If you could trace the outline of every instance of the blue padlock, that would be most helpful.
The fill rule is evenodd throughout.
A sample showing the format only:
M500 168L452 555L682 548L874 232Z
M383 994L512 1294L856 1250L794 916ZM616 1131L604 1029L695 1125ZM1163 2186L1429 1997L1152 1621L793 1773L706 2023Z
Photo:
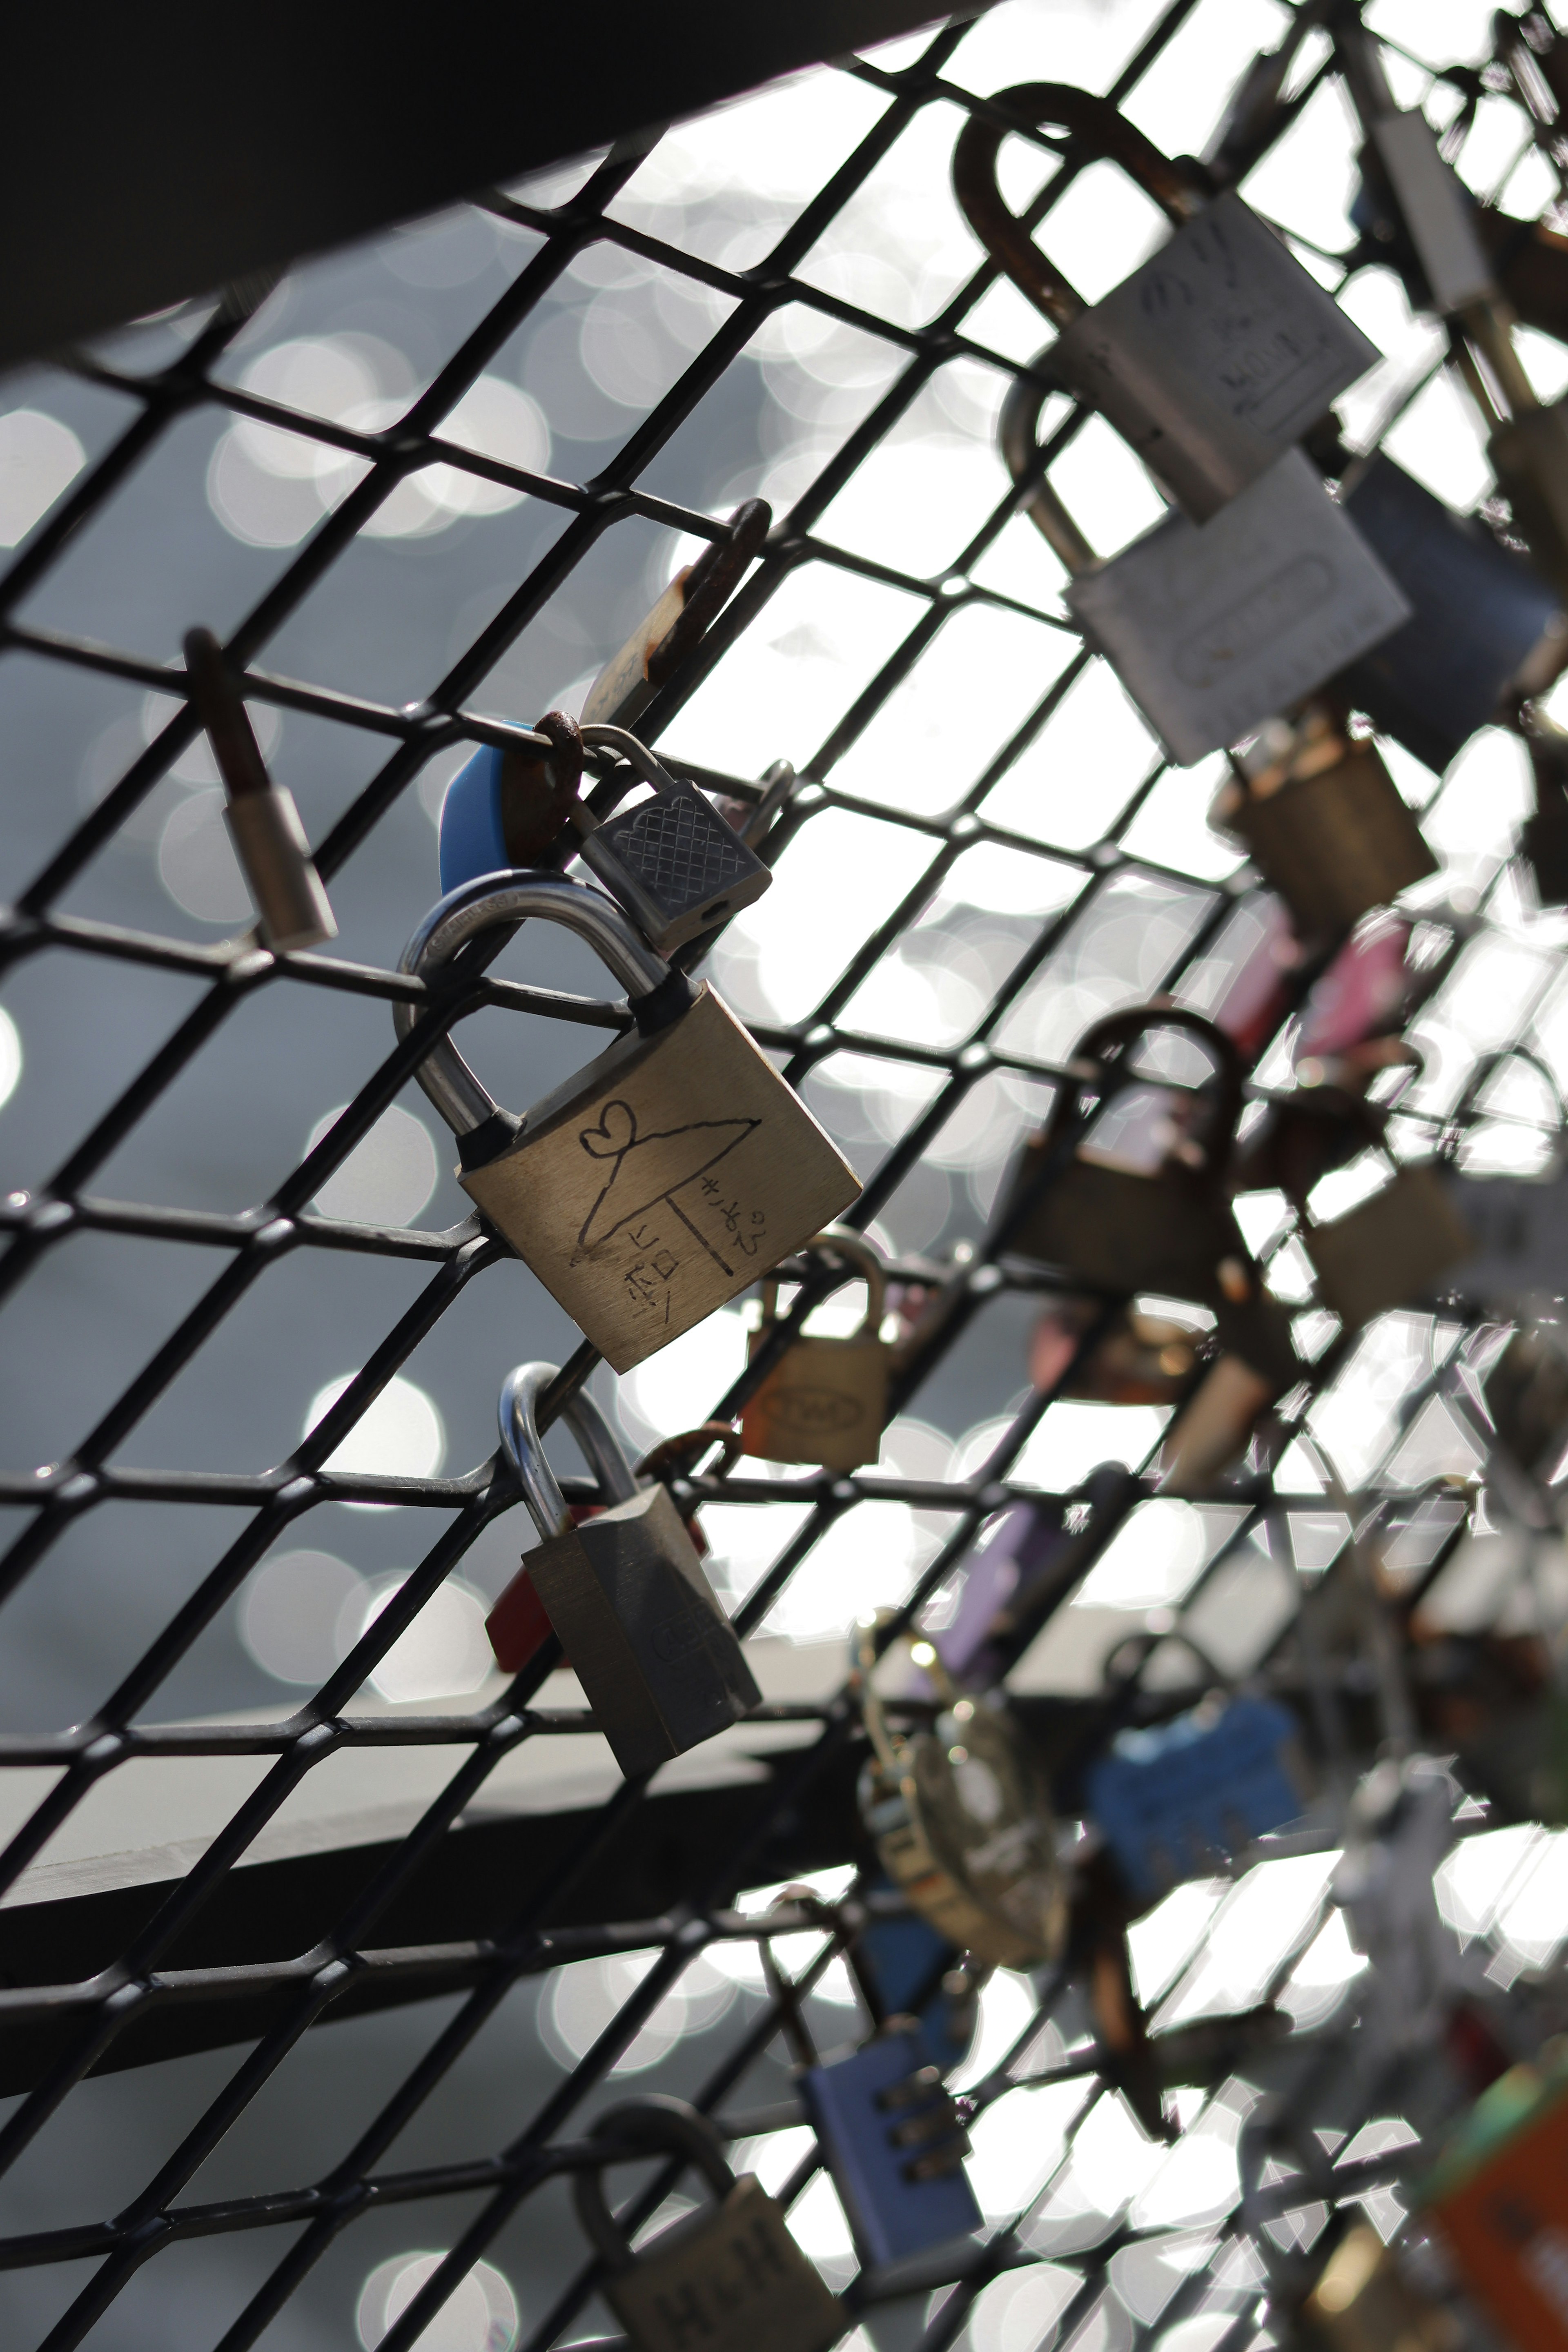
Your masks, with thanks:
M1556 596L1528 562L1500 546L1480 522L1458 516L1382 453L1346 474L1343 507L1414 608L1413 617L1338 676L1332 684L1426 765L1440 774L1477 730L1493 719L1507 698L1543 690L1561 667L1566 622Z
M944 2075L964 2061L972 2045L977 2021L979 1979L973 1968L963 1969L961 1953L934 1927L916 1914L887 1916L873 1914L856 1936L850 1958L856 1979L878 2025L894 2016L917 2018L929 2056ZM872 1883L867 1892L893 1894L891 1883L884 1878Z
M1088 1812L1112 1851L1131 1891L1142 1899L1152 1900L1184 1879L1201 1874L1252 1840L1299 1818L1303 1801L1286 1757L1297 1729L1291 1713L1278 1702L1237 1698L1215 1714L1205 1706L1155 1729L1122 1731L1085 1775Z
M918 2027L906 2021L891 2028L848 2058L807 2069L800 2079L801 2095L851 2228L862 2264L883 2265L936 2248L982 2227L983 2218L962 2163L970 2147L966 2132Z
M576 799L583 766L583 744L576 723L562 713L551 712L539 721L535 732L547 740L548 748L481 746L453 779L442 801L438 835L439 875L442 896L479 876L542 865L566 824Z

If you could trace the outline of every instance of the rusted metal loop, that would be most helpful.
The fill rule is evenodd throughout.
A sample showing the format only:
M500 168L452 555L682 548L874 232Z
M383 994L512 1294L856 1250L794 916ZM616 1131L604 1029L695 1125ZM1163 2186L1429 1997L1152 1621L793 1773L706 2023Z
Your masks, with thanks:
M1222 1030L1203 1016L1181 1007L1144 1006L1108 1016L1089 1030L1075 1049L1073 1061L1105 1066L1113 1056L1140 1037L1163 1028L1180 1030L1194 1038L1209 1055L1215 1066L1218 1097L1215 1144L1208 1150L1204 1178L1207 1189L1220 1190L1228 1156L1227 1140L1233 1139L1242 1112L1245 1067L1237 1045ZM1047 1153L1062 1141L1065 1129L1077 1118L1078 1086L1068 1085L1059 1089L1047 1137Z
M700 1451L712 1444L721 1444L724 1449L719 1474L728 1471L742 1451L741 1433L729 1422L713 1420L662 1441L637 1463L635 1474L639 1481L660 1481L672 1475L684 1475L689 1463L698 1458Z
M1205 194L1193 168L1184 169L1165 157L1109 100L1066 84L1031 81L995 93L990 103L1030 127L1060 126L1091 158L1115 161L1179 226L1200 209ZM1054 268L1002 196L995 175L1005 129L976 114L966 123L954 150L953 185L966 219L992 256L1032 303L1059 327L1067 327L1087 306Z
M1100 559L1073 520L1041 467L1037 436L1039 415L1048 394L1047 388L1028 375L1016 378L1001 408L998 425L999 444L1013 480L1021 485L1033 479L1032 492L1024 509L1071 575L1076 576L1092 568ZM1032 363L1037 370L1049 365L1049 347Z
M773 520L771 508L765 500L749 499L731 516L727 538L710 542L690 567L686 579L684 608L664 638L649 652L645 668L649 684L662 686L696 647L764 542Z
M725 2158L722 2142L712 2124L687 2103L662 2094L611 2107L597 2118L591 2138L616 2144L606 2147L605 2162L634 2160L637 2154L676 2156L700 2172L721 2202L734 2185L734 2176ZM621 2273L632 2268L635 2258L626 2232L610 2210L598 2170L581 2170L574 2176L574 2193L578 2216L586 2235L613 2273Z

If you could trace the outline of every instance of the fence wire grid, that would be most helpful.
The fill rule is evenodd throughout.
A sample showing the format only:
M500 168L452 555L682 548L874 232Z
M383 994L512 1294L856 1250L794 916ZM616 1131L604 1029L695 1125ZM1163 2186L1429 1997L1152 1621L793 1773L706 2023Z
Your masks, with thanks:
M1285 33L1279 0L1074 8L1013 1L289 272L100 339L15 378L0 421L5 581L8 1158L4 1831L7 2343L542 2347L607 2324L565 2198L597 2108L634 2088L675 2089L714 2116L880 2352L1241 2352L1277 2340L1332 2215L1358 2200L1387 2239L1406 2229L1408 2181L1464 2100L1437 2048L1410 2050L1328 1896L1348 1788L1391 1729L1388 1695L1344 1613L1352 1516L1456 1636L1521 1639L1556 1627L1568 1599L1552 1528L1517 1524L1489 1487L1477 1388L1499 1327L1497 1291L1382 1319L1355 1339L1319 1308L1278 1196L1241 1204L1272 1286L1294 1309L1307 1372L1238 1471L1198 1502L1153 1496L1166 1413L1038 1392L1025 1377L1041 1299L982 1242L1012 1153L1039 1122L1077 1041L1101 1013L1163 997L1213 1013L1265 931L1264 895L1205 814L1222 775L1165 765L1063 612L1062 576L1008 482L994 421L1045 337L964 227L950 193L952 146L988 94L1042 75L1108 91L1169 152L1200 151L1243 68ZM759 1717L649 1787L622 1785L551 1654L509 1684L490 1668L481 1620L531 1537L505 1461L490 1452L500 1377L513 1361L567 1361L579 1339L458 1193L412 1069L433 1024L392 1043L398 951L438 889L433 827L444 787L470 751L573 707L675 567L742 497L774 510L763 555L700 649L637 723L686 773L754 803L774 761L799 779L765 855L776 869L703 966L841 1145L897 1300L964 1276L963 1307L910 1370L879 1465L847 1479L748 1463L678 1485L769 1694ZM820 2046L856 2039L844 1925L803 1908L768 1857L837 1904L865 1895L862 1853L820 1843L862 1737L845 1665L858 1616L891 1610L889 1638L952 1588L975 1533L1014 1495L1065 1496L1083 1534L1085 1580L1019 1662L1011 1685L1033 1721L1159 1720L1214 1687L1278 1688L1301 1704L1325 1797L1308 1830L1220 1878L1180 1888L1132 1931L1140 1998L1173 2025L1277 2000L1294 2032L1181 2093L1168 2147L1100 2072L1081 1985L1000 1971L957 2078L974 2102L973 2172L987 2228L940 2273L868 2279L792 2091L767 1944ZM1443 870L1409 896L1420 1052L1390 1129L1405 1155L1444 1147L1511 1234L1555 1198L1556 1094L1568 1080L1568 922L1541 911L1513 843L1529 803L1518 740L1488 730L1442 779L1387 751ZM1304 93L1246 190L1387 356L1340 405L1358 446L1382 445L1461 509L1490 494L1441 336L1386 268L1347 268L1353 126L1322 34L1303 44ZM177 646L198 622L243 669L258 732L299 799L342 935L325 951L273 957L250 919ZM1558 2016L1557 1837L1512 1808L1483 1745L1460 1767L1460 1829L1440 1882L1523 2050ZM584 950L531 925L477 988L463 1043L504 1099L521 1108L623 1022ZM1157 215L1110 170L1018 135L1006 152L1016 196L1092 299L1131 268ZM726 1311L619 1383L591 1375L637 1453L745 1393L745 1318ZM1106 552L1163 509L1109 429L1054 394L1045 414L1053 478ZM1369 16L1402 100L1458 119L1488 13L1385 1ZM1461 173L1533 219L1557 199L1555 166L1505 89L1488 86L1451 139ZM479 1865L482 1930L455 1937L441 1859L498 1820L517 1840ZM637 1916L603 1890L656 1877L669 1794L722 1804L675 1847L678 1885ZM1289 1025L1262 1049L1255 1102L1289 1083ZM1568 351L1527 336L1543 396L1568 386ZM179 2025L247 1998L257 2032ZM286 1905L265 1869L313 1858Z

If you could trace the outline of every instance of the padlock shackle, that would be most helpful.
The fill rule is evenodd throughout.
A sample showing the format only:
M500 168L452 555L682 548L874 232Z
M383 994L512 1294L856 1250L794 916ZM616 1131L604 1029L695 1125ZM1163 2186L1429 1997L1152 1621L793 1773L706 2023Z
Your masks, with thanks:
M536 870L474 877L440 899L414 933L400 959L399 971L428 981L472 940L486 932L531 919L558 923L584 939L627 992L628 1004L643 1027L639 1006L672 982L671 970L638 935L618 907L601 891L556 872ZM453 1133L462 1138L496 1117L499 1107L447 1034L434 1043L414 1075ZM400 1040L412 1030L421 1008L402 1002L394 1007L395 1029Z
M545 1539L568 1530L573 1523L561 1487L544 1455L537 1427L539 1400L545 1388L559 1376L558 1367L537 1360L513 1369L502 1382L497 1409L501 1446L518 1476L531 1517ZM566 1401L561 1414L591 1465L612 1507L634 1500L640 1490L632 1467L612 1428L591 1396L580 1388Z
M584 725L580 731L584 748L599 748L613 751L632 772L609 805L598 811L595 821L602 821L639 780L658 792L678 792L679 782L650 749L628 730L614 724L595 722Z
M1201 209L1205 194L1194 173L1170 161L1105 98L1057 82L1030 82L994 93L991 109L1009 112L1033 127L1059 126L1094 157L1118 163L1178 227ZM991 255L1030 301L1058 327L1069 326L1087 306L1036 245L1027 229L1007 205L997 184L997 158L1007 130L997 122L976 115L969 119L955 145L952 171L955 194L969 224Z
M1073 1064L1087 1060L1105 1067L1113 1050L1162 1028L1182 1030L1203 1046L1215 1065L1219 1092L1217 1125L1220 1136L1233 1141L1244 1105L1245 1064L1235 1043L1209 1019L1183 1008L1145 1006L1109 1015L1089 1028L1074 1050ZM1075 1114L1077 1087L1063 1086L1053 1111L1047 1146L1057 1141L1064 1126ZM1204 1174L1206 1189L1220 1191L1229 1153L1223 1146L1209 1151ZM1199 1091L1157 1076L1144 1082L1173 1086L1179 1091Z
M866 1316L853 1336L858 1340L878 1336L886 1310L886 1270L879 1253L866 1236L854 1229L837 1224L826 1228L800 1246L799 1255L819 1252L839 1256L851 1269L849 1279L864 1279L868 1293ZM776 1319L779 1280L775 1270L761 1285L763 1329Z
M725 2158L722 2142L712 2124L687 2103L665 2095L653 2095L612 2107L596 2118L590 2138L617 2144L617 2157L606 2160L635 2161L633 2154L677 2156L700 2172L721 2203L735 2185L734 2176ZM584 2231L611 2273L619 2275L633 2268L636 2258L626 2231L610 2210L602 2182L601 2169L577 2171L574 2183L574 2203Z
M998 438L1004 459L1016 484L1032 483L1030 498L1024 509L1071 576L1082 575L1101 561L1077 526L1040 464L1037 433L1040 412L1048 394L1046 387L1026 375L1016 378L1004 401L998 422ZM1049 365L1049 347L1031 363L1037 371Z

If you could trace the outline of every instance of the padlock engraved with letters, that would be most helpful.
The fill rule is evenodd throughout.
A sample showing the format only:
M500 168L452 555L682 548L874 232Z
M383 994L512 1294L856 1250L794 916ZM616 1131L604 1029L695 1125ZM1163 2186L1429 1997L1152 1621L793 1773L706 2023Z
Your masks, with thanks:
M1376 349L1262 221L1233 193L1207 205L1193 173L1165 158L1103 98L1058 83L1029 83L997 92L987 116L971 116L954 149L953 185L972 227L1027 298L1062 330L1045 362L1066 386L1092 403L1146 462L1194 521L1205 521L1263 474L1378 359ZM1172 239L1101 301L1088 309L1042 255L997 189L1000 113L1068 130L1077 152L1116 160L1177 226Z
M713 2126L683 2102L657 2095L610 2108L596 2119L593 2137L626 2161L640 2156L679 2155L701 2172L719 2202L683 2217L635 2254L621 2224L610 2211L598 2172L579 2172L574 2184L575 2206L584 2229L606 2265L601 2290L637 2352L826 2352L847 2329L849 2318L788 2231L782 2209L752 2174L734 2179Z
M859 1330L847 1338L800 1333L742 1409L742 1425L744 1451L756 1459L819 1465L846 1473L877 1459L886 1418L890 1349L879 1336L887 1286L880 1258L864 1237L841 1227L817 1235L808 1246L838 1255L868 1285L867 1312ZM752 1355L769 1338L776 1318L777 1283L771 1280L763 1286L763 1321L749 1341Z
M625 1460L617 1458L610 1490L623 1497L574 1528L536 1433L538 1401L557 1368L536 1362L515 1369L503 1383L498 1412L502 1444L522 1486L525 1500L544 1540L524 1556L521 1571L490 1614L491 1639L503 1666L500 1639L524 1581L549 1617L621 1769L629 1777L647 1771L730 1727L761 1698L732 1628L708 1582L689 1534L662 1483L638 1488ZM566 1419L596 1462L619 1454L605 1424L581 1394L565 1410Z
M499 1109L447 1037L432 1046L416 1075L460 1141L462 1186L617 1372L626 1371L742 1291L848 1205L860 1188L850 1168L733 1014L706 983L694 990L638 940L618 908L596 890L555 873L483 878L448 895L426 919L405 950L401 968L433 982L468 942L531 917L558 922L586 939L628 991L635 1027L518 1121ZM416 1008L400 1004L395 1015L400 1036L412 1028Z

